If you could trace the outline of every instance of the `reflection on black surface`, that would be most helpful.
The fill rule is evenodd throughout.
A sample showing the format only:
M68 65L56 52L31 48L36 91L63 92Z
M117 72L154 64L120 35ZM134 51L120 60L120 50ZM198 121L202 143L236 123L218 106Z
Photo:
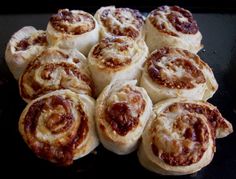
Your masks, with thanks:
M230 60L229 67L228 71L225 76L225 82L230 93L230 97L232 101L233 107L234 105L234 111L236 108L236 40L233 47L231 50L231 58Z

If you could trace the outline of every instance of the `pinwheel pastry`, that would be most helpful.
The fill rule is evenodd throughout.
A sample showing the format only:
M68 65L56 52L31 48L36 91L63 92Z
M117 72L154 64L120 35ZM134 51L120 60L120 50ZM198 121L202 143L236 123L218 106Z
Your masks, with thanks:
M127 36L133 38L133 39L144 38L145 33L144 30L144 18L141 13L137 10L135 10L128 8L115 8L115 6L109 6L105 7L102 7L96 12L95 17L96 18L98 23L101 27L101 36L102 38L106 37L115 36Z
M163 47L173 47L182 48L190 51L196 54L202 47L201 42L202 36L199 30L197 23L193 18L192 14L188 10L181 8L177 6L161 6L150 13L147 18L145 23L146 35L146 43L149 48L150 52Z
M42 95L55 90L62 89L69 89L77 93L81 93L86 94L91 96L94 90L93 83L89 71L87 67L87 62L85 58L81 53L76 50L60 50L56 48L49 48L42 52L38 57L31 61L22 75L19 81L20 96L27 102L28 102Z
M48 24L47 29L47 38L50 44L55 46L56 45L60 47L61 48L68 48L70 49L75 48L77 49L86 56L87 56L88 53L91 47L98 42L99 38L99 29L98 25L96 21L92 15L86 12L79 10L73 10L69 11L68 9L60 9L57 14L52 15Z
M47 45L46 32L41 30L37 30L33 27L31 26L27 26L22 28L14 34L12 36L10 40L7 45L5 53L5 59L10 70L14 77L14 78L18 80L20 76L23 72L30 60L37 56L38 55L45 49Z
M156 104L153 109L150 120L144 130L142 137L142 141L138 153L139 160L142 165L149 170L164 175L182 175L194 173L209 164L213 157L215 150L215 137L218 138L225 137L233 131L232 126L227 120L223 118L218 109L214 106L206 102L194 101L176 98L174 99L168 99Z
M146 89L154 104L155 103L161 100L173 97L184 97L196 100L206 100L213 96L216 91L218 86L211 68L196 55L186 50L175 48L168 48L166 47L159 50L156 50L151 53L146 62L141 79L140 85Z
M73 161L86 155L96 148L99 143L95 130L94 117L94 108L95 102L91 97L81 94L77 94L69 90L58 90L51 93L49 93L34 100L29 103L21 114L19 122L19 130L25 142L36 155L41 158L60 165L69 165L73 163Z
M152 109L152 104L151 100L144 89L136 86L136 79L131 81L115 81L107 86L100 95L97 100L96 104L96 108L95 119L100 140L104 147L113 152L121 155L123 154L127 154L135 150L137 146L139 138L141 137L144 127L148 119Z
M105 86L109 84L113 80L118 79L122 80L123 79L131 80L132 79L139 79L141 75L141 69L144 62L148 54L148 49L143 39L136 40L123 36L118 37L112 37L106 38L101 41L92 48L88 56L89 67L96 87L96 94L99 94Z

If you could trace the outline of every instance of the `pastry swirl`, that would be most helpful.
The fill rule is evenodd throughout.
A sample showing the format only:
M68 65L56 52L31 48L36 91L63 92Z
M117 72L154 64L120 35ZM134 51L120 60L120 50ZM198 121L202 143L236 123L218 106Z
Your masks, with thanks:
M96 118L97 130L101 141L105 148L115 153L120 154L127 154L131 152L136 149L138 141L140 137L151 112L152 103L145 90L142 88L135 86L137 81L114 81L109 85L105 88L98 98L96 105Z
M173 47L182 48L190 51L196 54L202 47L201 42L202 36L199 30L197 23L194 19L192 15L188 10L181 8L177 6L161 6L151 12L148 16L146 20L145 26L146 30L146 42L149 48L150 52L154 51L155 49L159 49L163 47Z
M144 62L148 54L148 50L144 40L140 39L135 41L128 37L122 36L120 37L114 37L106 38L101 41L92 48L88 56L89 66L95 85L97 90L97 94L99 94L105 86L109 84L112 80L119 79L131 80L132 79L139 79L141 73L141 69Z
M115 36L127 36L134 39L143 38L144 36L144 28L143 30L144 22L144 18L141 13L137 10L135 10L128 8L115 8L115 6L108 6L106 7L102 7L96 12L95 17L101 27L101 32L102 38L106 37Z
M23 72L27 65L31 60L32 59L41 53L46 47L48 45L46 37L46 32L41 30L37 30L33 27L31 26L27 26L22 28L12 35L12 36L7 45L5 53L5 58L8 66L15 79L17 79L18 80L20 76Z
M138 154L140 162L144 167L154 172L165 175L182 175L194 173L209 164L213 157L215 150L215 138L224 137L233 132L232 125L225 119L224 119L217 108L209 103L176 98L162 101L154 106L152 115L146 127L142 136L142 142Z
M83 157L93 150L98 144L98 140L95 131L95 126L93 119L94 115L93 112L95 103L93 99L86 95L77 94L68 90L59 90L40 97L30 102L21 114L19 122L19 130L26 143L35 154L39 157L54 163L61 165L69 165L73 163L73 160Z
M56 48L49 48L41 53L41 54L30 63L20 78L19 83L20 94L23 99L28 102L42 95L55 90L62 89L69 89L77 93L86 94L92 96L94 92L94 85L89 72L87 68L87 62L84 56L76 50L60 50Z
M146 89L149 95L153 101L155 103L163 99L174 97L180 97L180 96L197 100L206 100L213 96L218 87L218 85L216 81L213 73L209 66L204 62L196 55L186 50L175 48L168 48L166 47L159 50L153 51L147 60L141 79L140 85Z
M48 24L47 29L47 37L50 44L59 46L60 48L64 48L68 49L75 48L79 50L82 53L87 56L88 53L91 47L98 42L99 38L99 29L98 25L96 21L91 14L88 13L80 10L76 10L60 9L57 14L52 15Z

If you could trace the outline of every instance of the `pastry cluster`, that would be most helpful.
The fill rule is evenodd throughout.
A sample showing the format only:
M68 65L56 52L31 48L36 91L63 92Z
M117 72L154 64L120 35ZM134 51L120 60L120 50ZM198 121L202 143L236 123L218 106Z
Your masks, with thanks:
M5 56L8 67L18 82L21 97L27 104L19 119L19 130L25 142L38 157L60 165L71 165L73 161L88 154L98 146L100 141L106 149L120 155L129 154L137 149L138 158L142 166L151 171L164 175L181 175L190 174L198 171L210 163L216 150L215 140L226 136L233 132L233 128L230 122L226 120L215 106L206 101L218 90L218 84L210 67L196 53L203 47L201 43L202 37L199 28L191 13L187 10L177 6L161 6L151 12L145 18L138 10L109 6L98 9L94 16L81 10L60 9L58 13L51 16L45 32L30 26L22 28L13 35L7 45Z

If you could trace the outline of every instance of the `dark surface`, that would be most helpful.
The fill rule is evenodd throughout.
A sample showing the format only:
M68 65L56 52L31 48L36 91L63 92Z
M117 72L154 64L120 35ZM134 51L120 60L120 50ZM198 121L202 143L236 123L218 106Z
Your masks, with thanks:
M61 8L78 9L83 9L90 12L93 12L102 6L111 5L115 5L119 7L130 7L139 9L142 11L149 11L153 9L153 7L158 7L158 6L167 4L170 5L174 5L178 4L180 6L188 9L194 12L219 12L223 13L228 12L232 12L236 13L236 5L235 0L222 0L224 1L214 0L142 0L138 1L130 0L83 0L85 1L79 0L42 0L38 1L26 0L16 0L10 1L8 0L1 3L0 10L0 14L24 13L49 13L57 11L57 9Z
M150 172L141 167L136 156L135 152L127 156L118 156L107 151L100 145L97 150L97 155L91 154L75 162L73 166L66 168L57 167L46 161L39 159L31 152L23 141L18 131L18 118L25 105L19 96L17 83L9 72L4 59L4 53L6 44L12 34L20 28L27 25L32 25L38 28L45 29L49 16L44 14L38 15L29 14L27 15L0 15L0 109L1 163L1 173L4 177L5 172L8 177L12 175L22 178L37 177L41 176L45 178L52 177L76 178L101 177L105 178L118 177L123 177L128 175L133 177L142 176L146 178L161 178L161 176ZM203 37L203 43L205 47L199 54L213 69L216 78L219 84L219 90L210 101L219 108L222 113L233 125L236 130L236 35L236 14L232 15L228 14L194 14L200 27ZM217 140L217 151L211 163L201 171L193 175L182 177L185 178L192 178L196 179L205 178L230 178L228 179L236 178L236 134L234 133L225 138Z

